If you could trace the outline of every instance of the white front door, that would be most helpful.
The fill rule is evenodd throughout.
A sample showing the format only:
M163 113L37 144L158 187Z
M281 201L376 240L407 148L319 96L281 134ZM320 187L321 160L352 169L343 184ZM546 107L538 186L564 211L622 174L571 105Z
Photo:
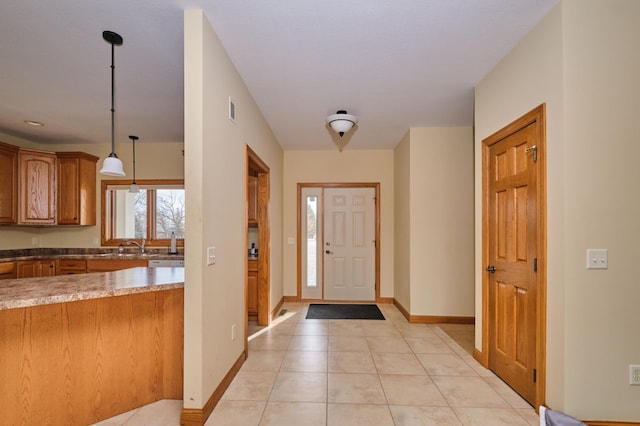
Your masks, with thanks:
M324 192L324 244L323 248L324 262L324 300L331 300L375 301L375 188L327 188Z

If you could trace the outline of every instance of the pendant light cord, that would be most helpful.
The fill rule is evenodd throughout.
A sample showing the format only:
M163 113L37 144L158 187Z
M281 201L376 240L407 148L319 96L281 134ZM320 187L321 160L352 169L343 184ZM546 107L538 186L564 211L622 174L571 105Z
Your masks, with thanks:
M116 153L115 152L115 139L114 135L115 131L115 117L114 98L115 84L114 86L115 76L114 54L115 48L115 44L112 40L111 44L112 48L111 77L111 134L112 154Z
M133 179L132 183L135 184L136 184L136 162L135 157L136 159L135 152L135 140L138 138L134 137L131 137L133 144Z

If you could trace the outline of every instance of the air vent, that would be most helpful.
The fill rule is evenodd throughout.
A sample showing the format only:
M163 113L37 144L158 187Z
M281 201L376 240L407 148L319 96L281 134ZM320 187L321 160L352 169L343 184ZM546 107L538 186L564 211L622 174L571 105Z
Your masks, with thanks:
M230 96L229 99L229 120L230 120L235 123L235 105Z

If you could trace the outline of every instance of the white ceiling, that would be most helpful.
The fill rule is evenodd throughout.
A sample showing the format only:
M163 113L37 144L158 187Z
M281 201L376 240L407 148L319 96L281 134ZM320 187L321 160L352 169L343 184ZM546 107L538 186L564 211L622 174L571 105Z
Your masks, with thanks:
M110 82L111 46L102 39L102 30L112 30L123 36L124 44L115 48L116 102L116 128L118 144L134 133L142 142L183 142L183 9L203 9L276 136L284 149L335 149L324 118L341 108L359 117L359 126L350 135L346 149L392 149L411 126L468 126L473 124L473 88L559 0L251 0L53 0L3 0L0 6L0 131L39 143L110 143ZM27 126L23 120L36 120L46 124L41 129Z

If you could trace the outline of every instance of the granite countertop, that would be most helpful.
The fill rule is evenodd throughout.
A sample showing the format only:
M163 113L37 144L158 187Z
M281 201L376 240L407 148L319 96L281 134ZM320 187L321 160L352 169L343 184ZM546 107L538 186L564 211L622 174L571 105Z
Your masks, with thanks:
M118 253L117 249L94 249L72 248L40 248L30 249L0 250L0 262L7 262L36 259L41 260L70 259L131 259L160 260L180 260L184 259L184 251L181 249L178 254L168 254L168 249L148 248L144 254L140 253L139 249L127 247L124 253Z
M140 267L110 272L44 277L0 280L0 310L92 299L179 288L184 288L184 268L163 267L153 268Z

